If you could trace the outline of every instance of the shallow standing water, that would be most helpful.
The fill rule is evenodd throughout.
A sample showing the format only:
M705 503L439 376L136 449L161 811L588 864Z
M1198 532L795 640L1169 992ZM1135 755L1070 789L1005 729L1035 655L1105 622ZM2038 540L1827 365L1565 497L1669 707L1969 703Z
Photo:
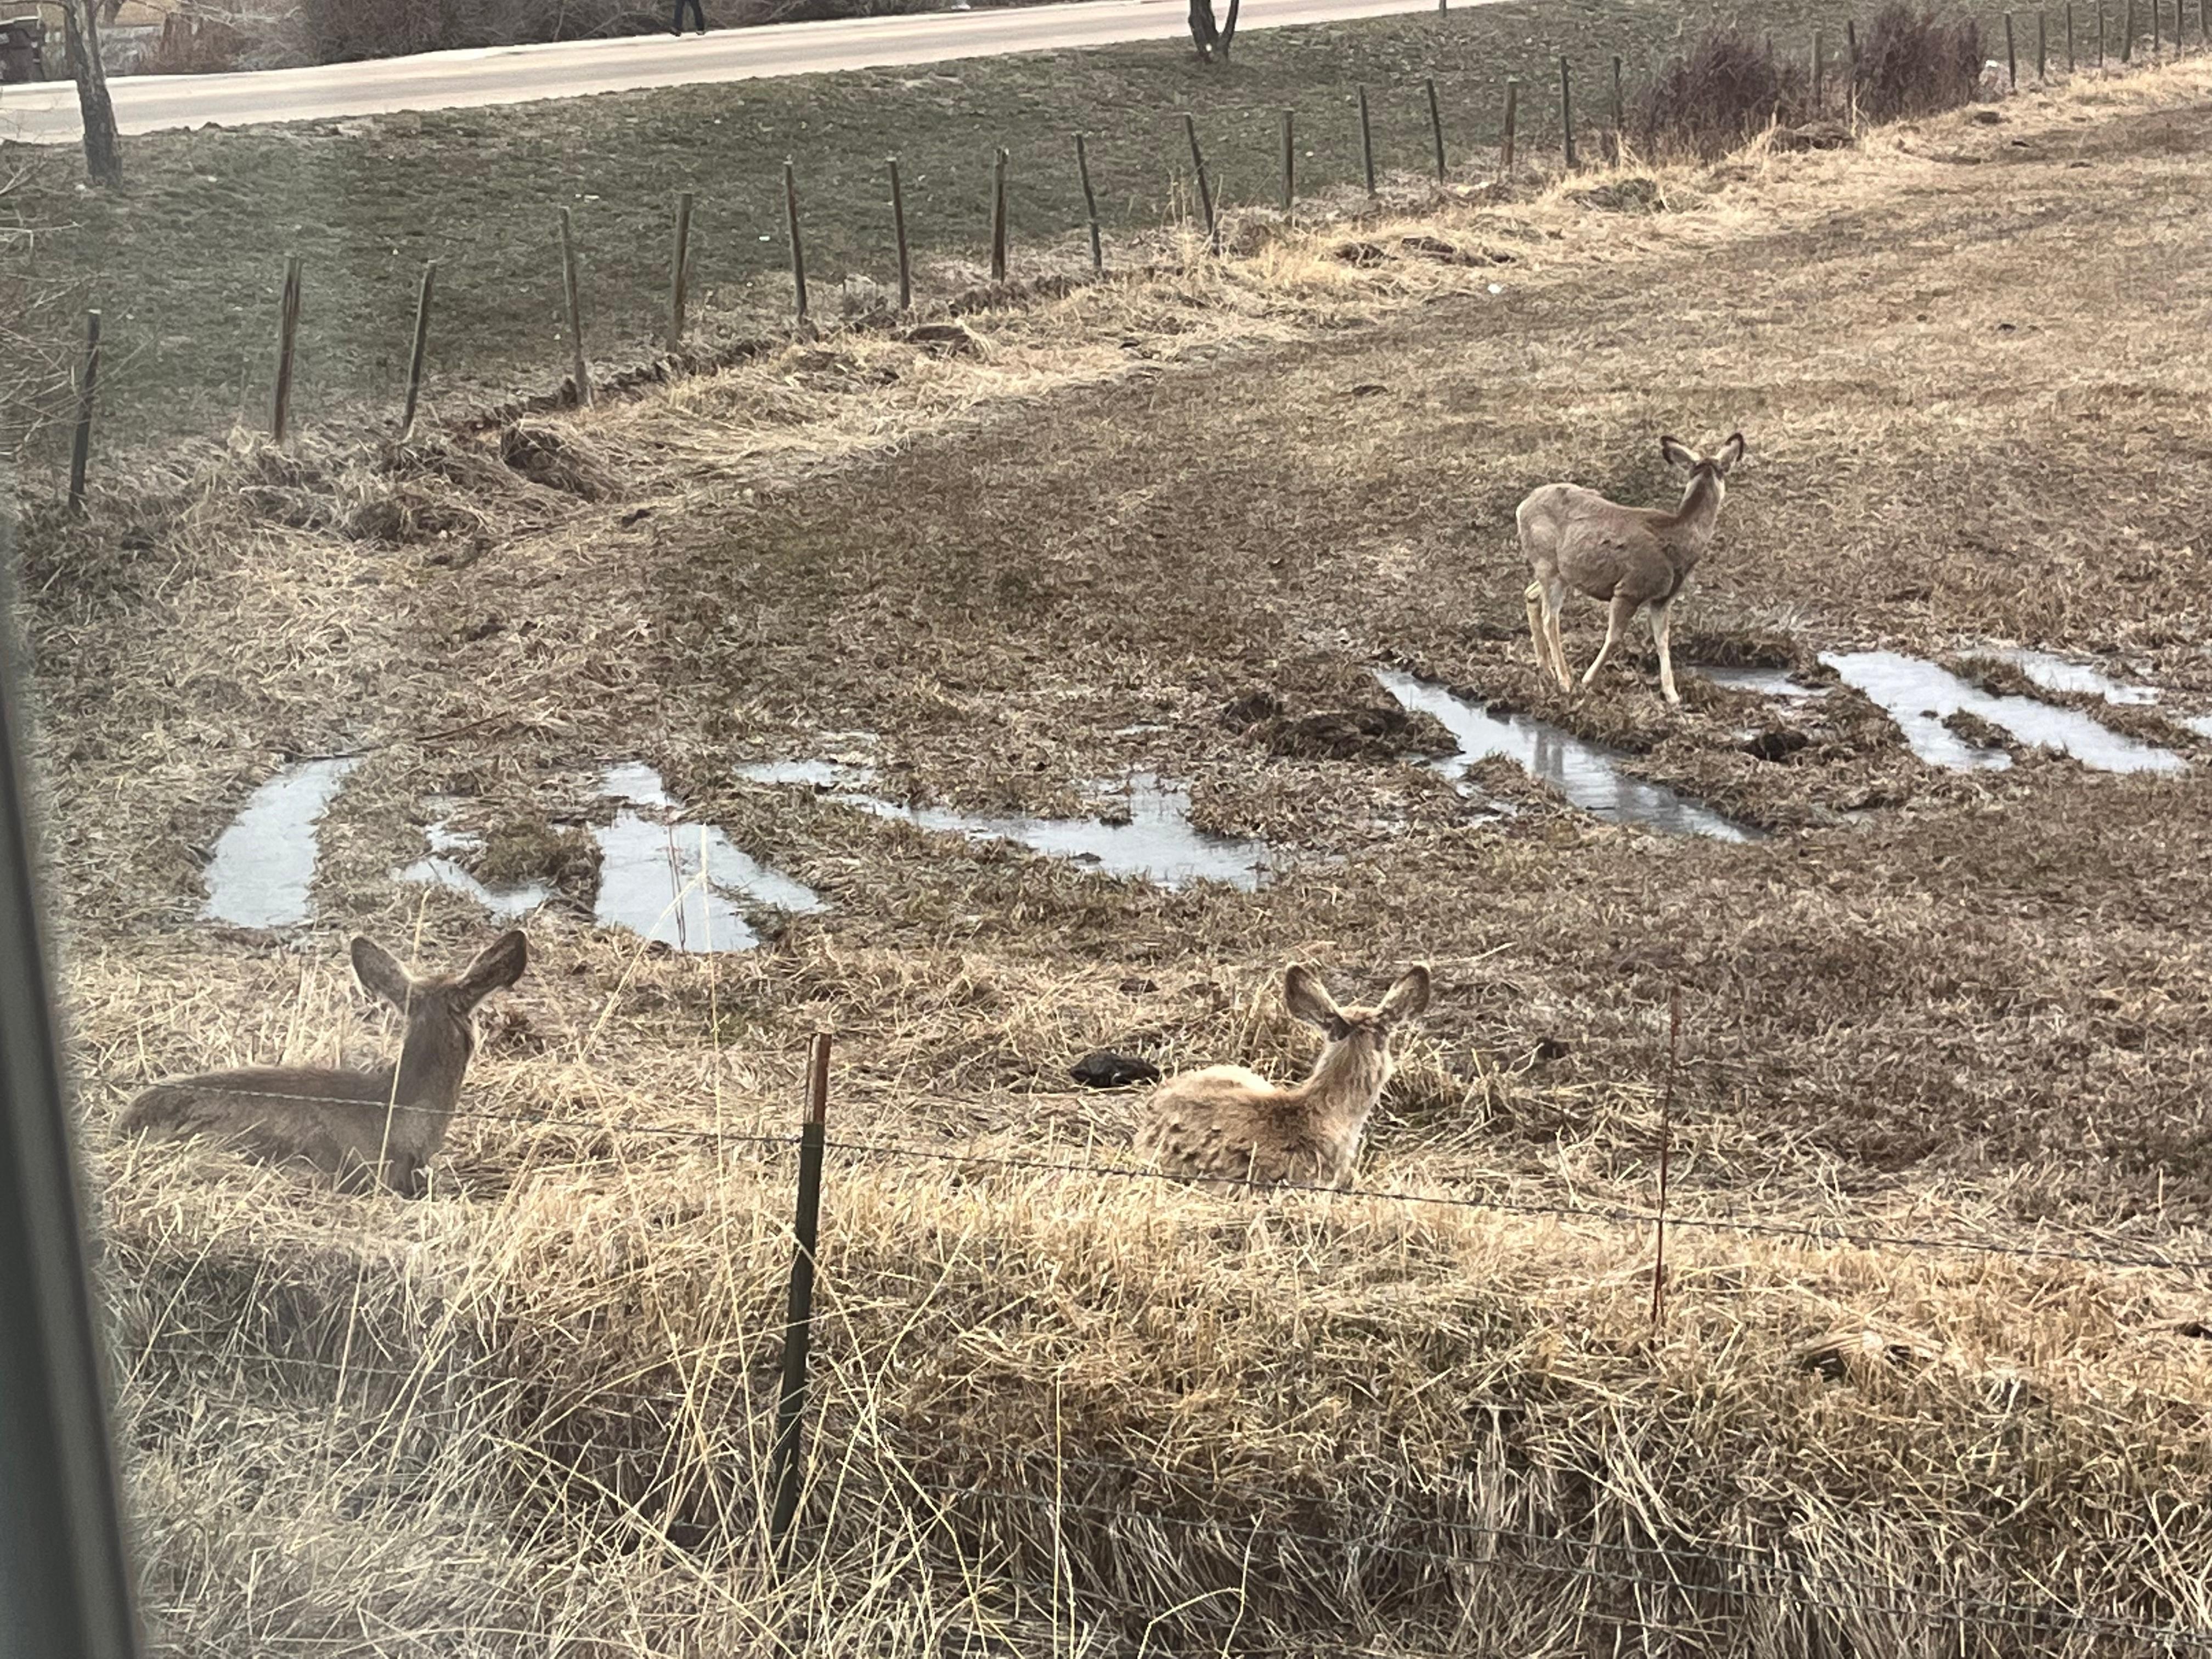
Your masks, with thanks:
M2039 687L2057 693L2092 693L2115 705L2146 705L2157 703L2161 695L2159 687L2120 681L2092 665L2044 652L2026 648L2005 647L1982 653L2016 665Z
M1700 667L1693 671L1723 686L1755 692L1772 698L1788 700L1814 699L1826 695L1826 687L1802 685L1791 679L1790 669L1750 666L1719 667Z
M1697 835L1739 842L1760 838L1758 832L1662 785L1635 778L1620 769L1619 755L1525 714L1498 714L1434 683L1392 669L1376 669L1376 678L1407 709L1434 715L1462 745L1458 756L1429 763L1456 781L1476 760L1502 755L1555 788L1576 808L1607 821L1640 824L1663 833Z
M824 902L814 890L736 849L718 827L677 822L679 805L669 796L657 771L641 763L625 763L605 769L600 793L623 804L611 823L592 830L603 856L594 919L601 927L620 927L680 951L722 952L750 949L761 941L730 896L734 894L792 914L821 911Z
M1942 723L1953 713L1966 712L2006 731L2023 744L2061 750L2092 769L2116 772L2169 772L2185 769L2188 763L2172 751L2116 733L2079 710L2057 707L2030 697L1989 693L1931 662L1891 651L1824 653L1820 658L1850 685L1884 708L1898 724L1916 755L1932 764L1955 769L2000 769L2011 764L2009 755L1966 741Z
M424 831L431 855L393 873L395 879L406 883L439 885L469 897L495 916L505 919L519 918L544 903L553 896L553 889L542 883L530 883L514 889L494 889L486 886L451 854L480 852L483 839L474 833L452 830L447 819L428 825Z
M258 787L216 841L204 878L209 895L201 912L203 918L244 927L277 927L304 923L312 914L311 890L319 854L318 825L344 779L360 763L349 757L304 762L283 769Z
M1133 773L1127 781L1128 821L972 814L949 808L905 805L863 792L873 775L866 769L820 761L784 761L740 766L738 775L751 782L806 783L831 791L830 799L879 817L903 821L928 831L960 834L974 841L1003 840L1016 842L1047 856L1082 863L1108 874L1143 878L1172 889L1195 881L1220 881L1249 891L1259 886L1267 853L1265 842L1220 836L1198 830L1190 823L1191 799L1188 789L1145 772Z

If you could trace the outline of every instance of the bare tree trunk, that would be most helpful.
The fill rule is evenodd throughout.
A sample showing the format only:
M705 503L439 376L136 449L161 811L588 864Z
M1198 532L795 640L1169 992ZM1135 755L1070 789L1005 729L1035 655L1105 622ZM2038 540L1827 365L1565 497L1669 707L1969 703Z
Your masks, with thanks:
M1212 0L1190 0L1189 27L1194 45L1201 59L1212 58L1219 46L1219 34L1213 14Z
M88 173L94 184L118 187L124 180L115 118L100 58L93 0L64 0L65 38L80 102Z
M1230 0L1226 18L1221 31L1216 54L1225 62L1229 55L1237 27L1241 0Z

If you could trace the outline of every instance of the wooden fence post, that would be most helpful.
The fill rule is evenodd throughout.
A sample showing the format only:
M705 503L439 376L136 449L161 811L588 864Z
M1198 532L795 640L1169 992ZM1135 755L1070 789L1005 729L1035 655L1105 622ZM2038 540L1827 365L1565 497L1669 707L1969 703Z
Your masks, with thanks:
M1671 988L1668 1060L1662 1101L1658 1168L1658 1194L1652 1292L1652 1317L1655 1334L1663 1319L1665 1274L1665 1241L1671 1148L1671 1111L1676 1072L1679 1067L1681 1011L1680 983Z
M1222 248L1208 179L1200 150L1194 115L1185 112L1183 120L1194 167L1197 191L1206 228L1209 250L1218 255Z
M1362 85L1358 88L1358 101L1364 174L1366 192L1371 199L1376 193L1376 180L1372 146L1369 103L1366 88Z
M579 277L574 244L571 210L564 205L558 210L566 310L572 347L572 372L580 406L589 407L592 401L581 325Z
M2096 64L2101 70L2106 62L2106 40L2105 15L2102 9L2102 0L2096 0L2097 25L2096 29Z
M2002 15L2006 49L2006 58L2008 90L2017 90L2017 74L2013 13L2007 11Z
M808 313L808 296L799 222L799 209L795 181L795 166L788 157L784 165L784 175L787 232L789 240L791 268L794 284L796 318L803 331L811 327Z
M1009 155L1004 148L995 149L993 167L991 252L992 281L1002 284L1006 281L1007 261L1006 179Z
M888 158L898 274L899 309L910 310L912 303L910 255L904 210L902 183L897 157Z
M77 415L72 447L67 506L72 513L82 513L84 507L100 351L102 318L100 309L91 309L87 312L86 346L80 380Z
M2124 64L2131 63L2133 41L2138 27L2134 0L2127 0L2124 10L2124 25L2121 43L2120 58Z
M2045 84L2047 79L2048 35L2047 26L2047 14L2039 8L2037 14L2037 81L2039 85Z
M281 446L285 441L289 417L293 375L301 301L302 258L295 254L288 257L280 303L278 357L271 411L271 430L274 441Z
M1577 167L1572 117L1571 70L1568 59L1563 55L1559 61L1564 157L1566 168L1571 171Z
M1825 49L1825 37L1822 30L1815 28L1812 34L1811 54L1812 74L1811 78L1813 110L1816 117L1824 112Z
M689 190L678 192L673 246L672 257L670 317L667 348L672 356L681 349L684 331L688 283L689 242L695 193Z
M1438 99L1435 81L1431 76L1425 83L1431 126L1437 177L1440 185L1445 181L1447 172L1446 151Z
M1281 155L1281 210L1287 220L1294 212L1296 173L1293 130L1293 112L1288 108L1280 111Z
M1085 203L1086 216L1094 276L1103 276L1103 242L1093 186L1088 163L1086 142L1084 134L1077 133L1075 142L1079 173Z
M1509 76L1506 84L1505 108L1501 149L1501 175L1510 176L1514 169L1518 80Z
M418 288L418 301L411 345L406 395L398 435L403 441L410 435L419 409L420 396L427 364L427 348L436 262L426 261Z
M1623 89L1623 61L1620 55L1615 53L1612 58L1612 121L1613 158L1617 162L1622 155L1625 119Z
M2065 9L2065 33L2068 70L2069 76L2076 71L2074 9L2071 0L2068 0Z
M781 1552L787 1544L797 1511L802 1474L802 1440L824 1146L830 1040L827 1033L817 1033L810 1044L806 1115L801 1126L797 1201L794 1219L795 1249L789 1281L776 1434L772 1456L773 1507L769 1528L770 1542Z

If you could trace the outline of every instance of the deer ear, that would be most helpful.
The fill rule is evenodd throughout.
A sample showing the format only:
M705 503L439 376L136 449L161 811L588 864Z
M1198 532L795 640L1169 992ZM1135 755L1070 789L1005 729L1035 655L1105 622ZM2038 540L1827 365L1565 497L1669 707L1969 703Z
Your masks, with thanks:
M1693 469L1697 464L1698 458L1678 440L1671 436L1662 436L1660 441L1662 455L1669 464L1686 469Z
M411 976L388 951L365 936L356 936L351 942L350 957L357 979L366 990L403 1011L408 1006L414 983Z
M1381 1006L1381 1012L1388 1022L1393 1024L1418 1017L1428 1006L1431 987L1430 970L1425 963L1414 967L1400 978L1385 997Z
M459 978L456 988L471 1006L496 989L511 987L521 977L527 963L527 937L520 930L511 930L479 954Z
M1741 431L1734 434L1726 441L1714 458L1716 471L1725 475L1744 453L1745 441Z
M1291 967L1285 976L1284 994L1285 1006L1293 1016L1321 1029L1334 1040L1339 1039L1349 1030L1339 1007L1317 975L1301 963Z

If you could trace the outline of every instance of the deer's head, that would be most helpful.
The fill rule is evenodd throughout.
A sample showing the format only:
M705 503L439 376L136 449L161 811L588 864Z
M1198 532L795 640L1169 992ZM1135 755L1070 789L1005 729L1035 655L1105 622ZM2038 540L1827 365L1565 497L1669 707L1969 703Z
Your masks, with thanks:
M527 959L526 936L513 929L483 951L459 975L417 976L410 973L386 950L363 935L353 939L350 959L362 988L400 1011L407 1021L410 1044L423 1039L456 1046L463 1060L472 1055L476 1043L473 1010L491 992L514 985L524 973Z
M1284 991L1285 1006L1293 1015L1321 1030L1333 1048L1342 1043L1387 1067L1389 1039L1395 1030L1416 1018L1428 1005L1431 977L1426 965L1416 966L1400 977L1377 1006L1340 1006L1315 973L1301 963L1287 969Z

